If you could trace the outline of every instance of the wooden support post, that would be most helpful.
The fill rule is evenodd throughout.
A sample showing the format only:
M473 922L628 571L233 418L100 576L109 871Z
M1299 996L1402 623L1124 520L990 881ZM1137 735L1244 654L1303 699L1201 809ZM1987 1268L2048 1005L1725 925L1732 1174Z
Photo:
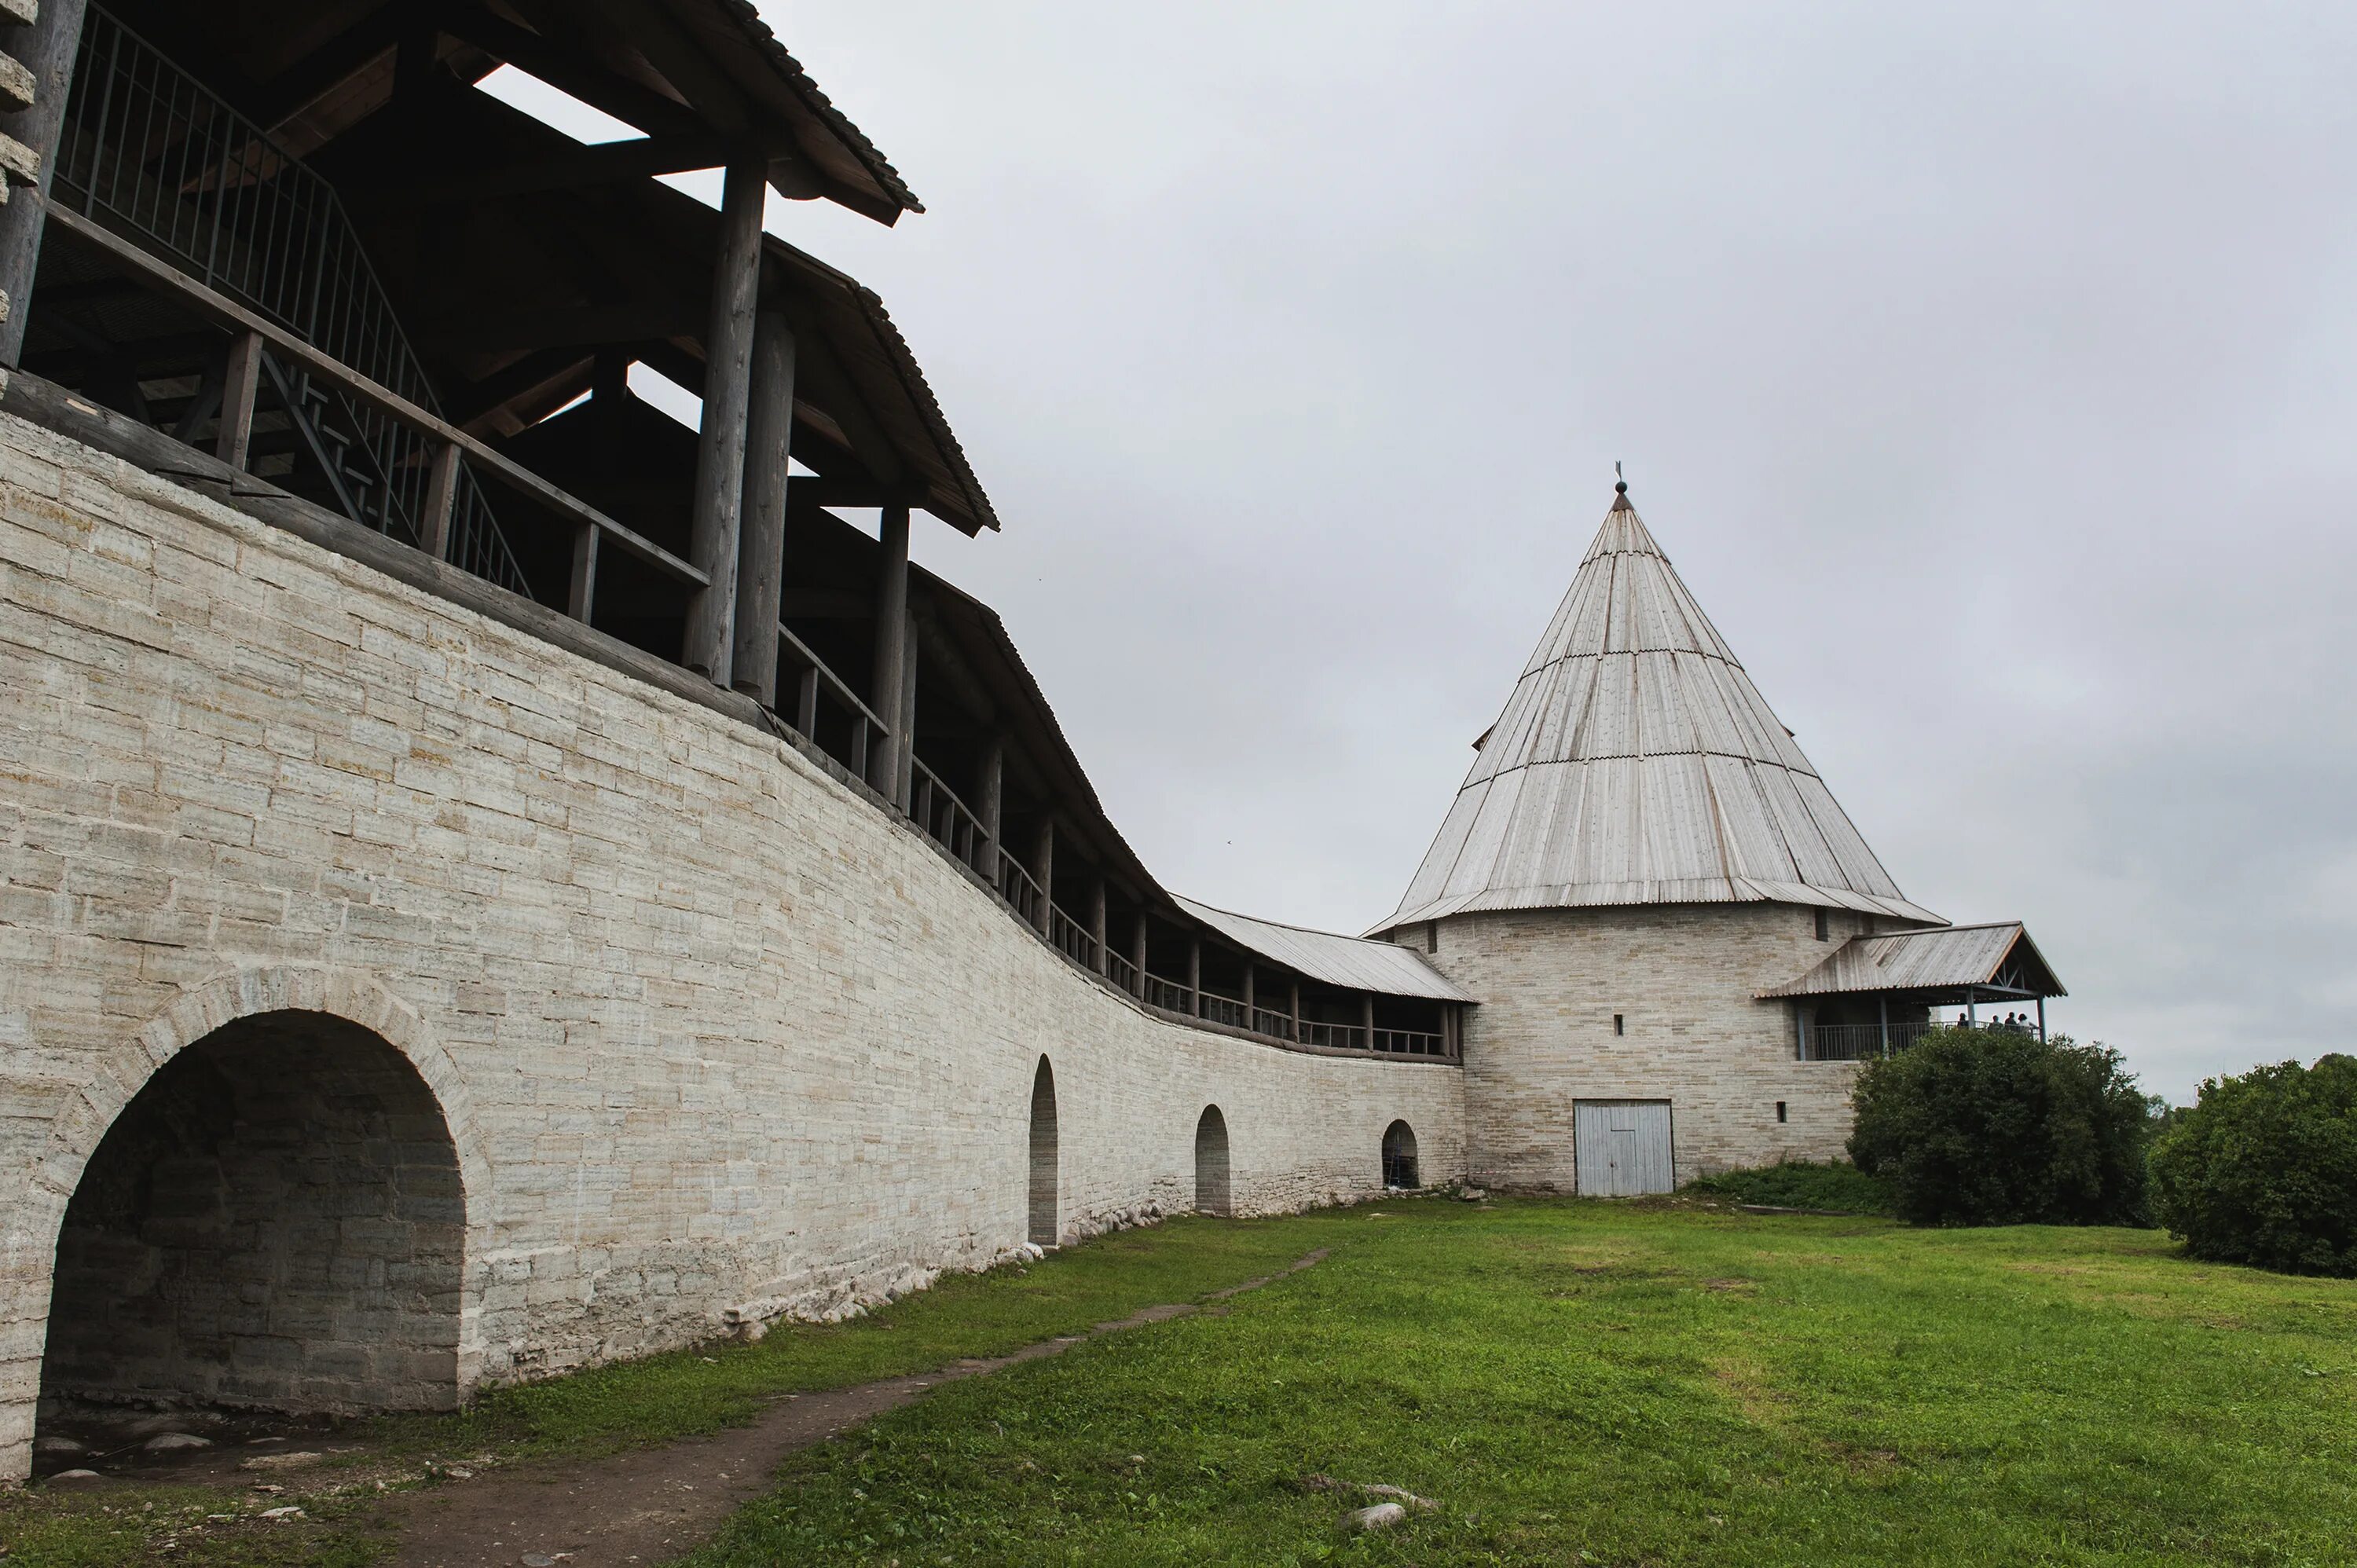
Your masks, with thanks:
M690 602L682 663L723 687L730 685L746 447L763 216L767 191L765 161L740 157L727 165L705 349L704 400L690 532L690 561L709 578Z
M1289 983L1289 1009L1291 1020L1292 1038L1297 1042L1300 1040L1302 1015L1300 984L1297 976Z
M1132 942L1132 961L1135 973L1134 985L1135 993L1142 999L1146 995L1147 915L1142 908L1135 916Z
M779 639L775 632L781 605L795 348L791 328L780 310L766 308L759 312L755 327L744 471L732 684L772 710L778 698Z
M1880 1055L1887 1059L1890 1054L1890 1046L1887 994L1878 994L1878 1005Z
M995 735L986 745L981 757L976 807L981 836L975 851L980 871L996 884L998 873L998 855L1003 829L1005 739Z
M813 666L803 670L798 684L796 727L805 738L815 741L820 681L819 671Z
M1375 1048L1374 1012L1374 1000L1372 993L1366 993L1362 994L1361 1023L1364 1048L1371 1051Z
M420 549L436 560L447 559L457 494L460 452L456 443L444 442L434 447L421 522Z
M216 456L226 464L242 470L247 465L262 371L263 340L257 333L242 332L232 338L226 360L221 416L216 441Z
M888 794L899 772L899 748L904 728L898 712L907 646L909 510L905 507L885 508L880 525L881 556L876 596L873 676L868 702L888 733L880 739L878 766L882 770L879 788Z
M1092 878L1091 886L1090 920L1090 933L1092 942L1092 969L1101 975L1111 972L1107 946L1108 929L1108 901L1106 881L1101 874Z
M1199 1018L1202 1015L1201 994L1201 944L1200 937L1190 936L1189 941L1187 983L1189 1015Z
M1255 964L1250 956L1246 955L1243 961L1242 991L1242 999L1243 1010L1243 1026L1247 1031L1256 1032L1254 1016L1256 1006L1256 980Z
M1976 992L1967 987L1966 1005L1967 1009L1967 1027L1977 1028L1976 998Z
M1040 908L1036 918L1037 928L1044 934L1052 934L1053 879L1055 836L1052 814L1043 815L1039 828L1032 869L1041 895Z
M919 635L913 616L904 616L902 622L903 650L900 693L896 728L899 732L898 761L899 772L896 799L905 809L912 795L918 717Z
M57 152L83 26L85 0L40 0L35 22L30 27L0 28L0 49L27 69L34 81L31 105L0 114L0 132L27 148L38 161L37 183L0 206L0 365L14 368L20 363Z
M577 526L574 538L566 613L585 625L590 624L594 608L601 530L586 522Z
M2040 1042L2045 1043L2047 1036L2047 1030L2044 1008L2045 997L2040 996L2036 1002L2038 1032Z

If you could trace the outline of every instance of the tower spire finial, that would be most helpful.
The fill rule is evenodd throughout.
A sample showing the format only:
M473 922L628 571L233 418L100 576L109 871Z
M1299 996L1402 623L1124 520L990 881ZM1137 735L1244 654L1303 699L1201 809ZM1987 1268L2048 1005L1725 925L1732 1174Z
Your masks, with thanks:
M1622 475L1621 463L1616 459L1615 464L1616 483L1615 487L1616 498L1612 510L1632 510L1627 499L1629 486Z

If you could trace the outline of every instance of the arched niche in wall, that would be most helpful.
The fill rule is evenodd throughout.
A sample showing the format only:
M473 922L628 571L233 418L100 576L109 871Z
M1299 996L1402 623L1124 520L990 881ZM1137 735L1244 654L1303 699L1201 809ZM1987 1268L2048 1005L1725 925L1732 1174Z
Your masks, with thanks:
M1232 1176L1229 1135L1223 1115L1217 1104L1206 1105L1199 1119L1195 1135L1195 1206L1198 1212L1224 1217L1232 1214Z
M1058 1245L1060 1229L1058 1117L1054 1076L1048 1058L1040 1057L1034 1077L1029 1119L1028 1233L1028 1240L1043 1248Z
M1381 1144L1381 1161L1383 1184L1387 1188L1413 1189L1420 1186L1416 1139L1412 1127L1404 1120L1395 1120L1385 1130Z

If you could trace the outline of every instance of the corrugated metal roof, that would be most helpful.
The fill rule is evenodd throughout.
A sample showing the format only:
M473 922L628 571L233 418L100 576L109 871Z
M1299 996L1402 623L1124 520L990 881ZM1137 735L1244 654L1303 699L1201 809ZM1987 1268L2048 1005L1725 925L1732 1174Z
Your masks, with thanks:
M1470 910L1661 903L1776 901L1841 908L1934 925L1944 921L1902 896L1710 623L1623 494L1617 497L1574 582L1479 753L1438 834L1396 911L1376 931Z
M1248 918L1178 897L1178 908L1254 953L1311 978L1345 988L1389 994L1470 1003L1478 1000L1442 975L1411 950L1391 943L1307 929Z
M1763 997L1879 992L1941 990L1996 983L2002 971L2018 970L2018 989L2051 996L2068 994L2019 922L2002 922L1937 929L1853 938L1809 972L1786 985L1758 993Z

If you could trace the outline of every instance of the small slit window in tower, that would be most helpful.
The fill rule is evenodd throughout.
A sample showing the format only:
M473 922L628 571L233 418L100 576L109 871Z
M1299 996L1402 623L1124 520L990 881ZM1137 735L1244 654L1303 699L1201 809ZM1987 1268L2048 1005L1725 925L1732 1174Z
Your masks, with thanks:
M1828 911L1820 906L1813 912L1814 934L1816 940L1823 941L1829 940L1829 921Z
M1437 953L1438 950L1438 927L1437 921L1427 922L1426 932L1426 949L1428 953Z
M1776 1119L1779 1123L1786 1123L1788 1120L1787 1101L1779 1101L1775 1104Z
M1613 1026L1616 1036L1625 1036L1625 1019L1623 1015L1616 1013L1613 1016Z

